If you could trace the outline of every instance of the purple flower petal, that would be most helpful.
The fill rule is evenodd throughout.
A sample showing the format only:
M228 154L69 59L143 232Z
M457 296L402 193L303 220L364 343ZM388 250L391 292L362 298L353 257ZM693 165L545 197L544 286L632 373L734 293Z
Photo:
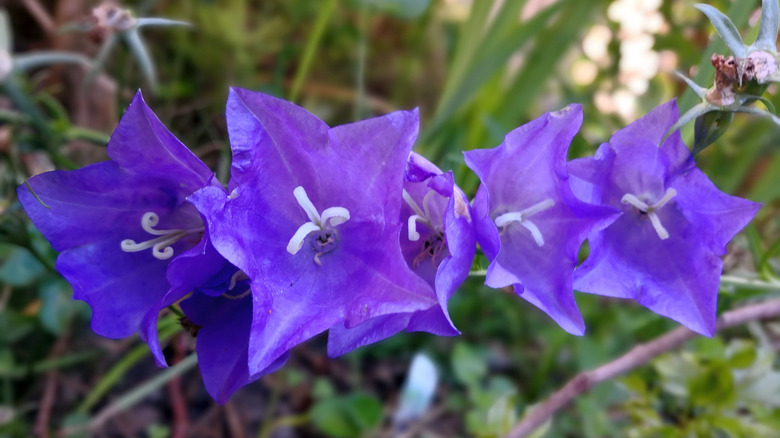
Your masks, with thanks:
M20 201L35 225L60 253L56 267L73 286L75 298L85 300L93 309L92 327L100 335L115 338L127 336L138 330L144 315L157 306L170 288L166 272L173 257L183 253L197 244L203 232L203 223L197 210L185 200L195 190L209 184L218 185L209 169L166 130L138 94L126 112L109 143L109 154L116 160L96 164L74 171L52 171L32 177L28 184L42 202L38 201L26 186L20 186L18 192Z
M196 292L193 296L182 302L181 307L191 322L200 327L197 336L196 351L204 385L211 396L220 404L224 404L235 391L267 374L278 370L286 362L288 355L284 354L271 363L267 369L254 373L250 373L248 363L249 334L252 322L252 299L248 296L238 299L219 298Z
M574 160L569 165L575 191L584 201L615 207L623 212L620 218L607 228L589 237L591 251L589 257L575 272L575 288L584 292L633 299L657 313L675 320L702 334L710 335L714 332L718 287L722 266L720 258L728 241L749 222L759 208L758 204L720 192L695 165L678 132L670 136L660 148L658 144L664 134L678 119L677 107L673 101L663 105L615 134L608 143L601 146L595 157Z
M220 253L252 279L253 317L249 348L250 373L260 372L297 344L337 324L357 325L373 317L430 307L434 303L430 288L406 266L398 243L402 177L406 160L417 132L417 112L402 112L330 129L312 115L293 104L259 93L233 88L228 101L228 128L236 160L230 196L215 188L205 188L191 197L207 221L211 239ZM312 216L327 213L337 213L336 221L316 225ZM314 227L318 232L300 235ZM307 213L304 206L317 211Z
M412 153L409 158L403 186L408 200L402 207L400 215L403 225L400 242L407 264L436 291L437 304L427 309L409 313L394 314L377 317L353 328L338 325L331 328L328 343L328 353L332 358L354 349L389 337L405 329L409 331L424 331L443 336L459 335L452 322L447 311L447 304L453 293L467 277L474 257L476 241L471 209L465 195L454 183L451 172L443 173L434 165L416 153ZM410 223L414 226L417 240L410 240ZM411 219L416 214L417 220Z
M509 133L502 144L493 149L469 151L465 153L466 163L479 177L482 183L475 198L474 206L478 240L485 254L491 261L486 278L486 284L492 287L514 286L516 293L544 311L569 333L580 335L584 332L584 323L575 303L572 287L572 272L576 264L579 247L590 233L611 223L616 217L614 209L592 206L578 200L570 189L566 167L566 156L570 142L580 126L582 116L580 106L573 105L563 110L545 115Z
M229 264L216 250L210 242L208 235L204 235L200 242L194 247L172 260L167 268L166 274L170 289L147 312L143 319L140 335L148 344L159 367L167 367L158 336L157 327L158 316L161 310L177 302L196 289L200 290L203 286L213 282L215 278L229 278L237 269ZM218 297L228 290L228 284L222 280L219 287L215 288Z

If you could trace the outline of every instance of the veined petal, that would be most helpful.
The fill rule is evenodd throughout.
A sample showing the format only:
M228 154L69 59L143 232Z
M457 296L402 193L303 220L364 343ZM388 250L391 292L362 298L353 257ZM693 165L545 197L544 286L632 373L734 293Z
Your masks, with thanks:
M613 224L589 237L591 255L576 269L574 287L584 292L633 299L661 315L671 318L704 335L712 335L715 328L715 315L718 287L722 266L719 256L725 253L725 245L753 216L758 208L758 204L721 193L699 170L679 136L672 135L661 145L650 140L659 138L677 118L676 106L671 102L661 106L614 135L608 144L603 146L595 157L576 160L570 164L569 169L579 182L578 194L593 202L620 208L624 213ZM629 193L639 202L621 203Z
M581 122L581 108L573 105L563 110L547 114L509 133L502 144L493 149L467 151L465 155L466 163L480 178L481 184L474 202L476 216L477 238L491 262L486 278L486 284L492 287L514 286L516 293L544 311L569 333L580 335L584 332L584 324L575 303L572 287L572 275L579 247L591 232L601 229L618 217L614 209L589 205L576 198L569 184L566 168L566 157L569 145ZM495 221L499 218L503 226L500 231ZM526 221L524 212L528 213L530 221Z

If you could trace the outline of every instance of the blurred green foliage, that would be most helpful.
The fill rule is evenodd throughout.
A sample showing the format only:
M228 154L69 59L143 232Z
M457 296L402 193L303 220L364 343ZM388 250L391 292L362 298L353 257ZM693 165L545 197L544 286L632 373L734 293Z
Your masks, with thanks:
M572 158L589 154L627 121L617 114L599 111L594 96L617 86L621 55L619 26L608 17L609 0L561 0L545 4L531 17L519 19L532 0L500 1L476 0L464 15L458 1L341 0L328 12L321 0L201 0L181 1L127 1L145 15L192 22L194 29L155 29L144 34L158 71L159 87L147 100L173 132L195 151L214 145L220 152L210 161L224 182L229 159L223 113L228 86L251 88L289 98L296 80L301 83L297 101L333 125L401 108L420 107L422 119L418 151L447 169L452 168L466 193L473 194L479 181L463 165L461 150L496 146L507 132L546 111L574 102L583 104L585 120L569 154ZM450 314L463 335L455 339L419 334L402 334L337 360L351 376L346 382L303 360L293 360L284 370L255 384L269 388L257 436L270 436L283 427L301 427L310 434L339 437L370 436L389 426L393 397L366 373L378 368L399 378L415 352L425 350L438 364L442 376L428 429L449 436L500 437L528 410L578 372L593 368L677 325L631 303L587 295L577 295L589 331L581 339L565 333L537 309L510 293L488 289L474 277L451 299ZM78 128L52 90L20 76L17 87L4 89L14 108L0 113L1 129L10 128L11 145L0 154L0 308L0 437L30 436L43 389L41 374L53 369L85 378L90 392L59 405L51 422L52 429L87 423L107 402L131 391L152 361L144 345L125 345L119 356L106 361L106 347L88 332L89 308L70 299L70 288L53 270L56 254L25 219L15 198L15 189L29 174L21 157L40 152L62 169L81 164L62 147L77 139L104 145L108 135ZM551 437L769 437L780 428L780 364L776 352L780 327L756 324L693 342L618 381L595 387L536 434ZM725 261L728 271L775 280L780 274L780 129L766 120L738 115L723 137L697 157L699 165L721 190L765 203L754 223L733 244ZM691 75L699 85L712 82L709 54L726 50L691 0L661 3L667 29L655 36L653 50L674 52L680 71L695 67ZM608 60L588 83L575 81L571 67L584 58L582 39L595 26L607 27L613 36L607 47ZM651 77L647 91L636 98L637 116L678 95L682 111L693 105L697 98L668 72ZM105 70L117 83L116 109L123 111L136 88L146 86L131 57L119 53L109 60ZM760 4L755 0L709 2L727 13L751 41L756 26L749 19ZM779 293L740 285L724 287L718 304L721 310ZM298 413L278 408L302 389L310 399ZM49 356L60 338L85 338L53 361ZM170 427L153 422L144 433L152 438L170 436ZM159 323L164 340L179 330L173 317ZM318 358L324 356L322 338L310 342ZM313 50L311 65L301 70L307 49ZM780 107L780 95L770 88L772 104ZM319 35L311 24L321 19L324 27ZM692 125L682 131L687 141L693 138Z

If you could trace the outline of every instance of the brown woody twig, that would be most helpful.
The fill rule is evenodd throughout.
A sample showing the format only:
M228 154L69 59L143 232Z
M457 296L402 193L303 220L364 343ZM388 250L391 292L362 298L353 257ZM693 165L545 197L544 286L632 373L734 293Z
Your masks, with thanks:
M589 371L578 374L550 397L530 412L507 434L504 438L521 438L527 436L544 423L576 397L584 393L597 384L612 379L647 363L654 358L678 347L698 334L684 327L679 327L647 343L638 345L622 356L614 360ZM744 324L752 321L780 317L780 298L767 301L723 313L717 320L717 331Z

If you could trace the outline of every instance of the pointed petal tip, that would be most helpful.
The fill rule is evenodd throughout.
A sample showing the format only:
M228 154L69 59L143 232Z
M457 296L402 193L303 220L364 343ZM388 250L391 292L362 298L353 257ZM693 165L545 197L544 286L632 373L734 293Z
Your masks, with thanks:
M582 105L578 103L572 103L561 109L556 111L552 111L545 114L546 118L549 120L561 119L565 121L568 121L572 119L577 119L581 120L582 116Z

